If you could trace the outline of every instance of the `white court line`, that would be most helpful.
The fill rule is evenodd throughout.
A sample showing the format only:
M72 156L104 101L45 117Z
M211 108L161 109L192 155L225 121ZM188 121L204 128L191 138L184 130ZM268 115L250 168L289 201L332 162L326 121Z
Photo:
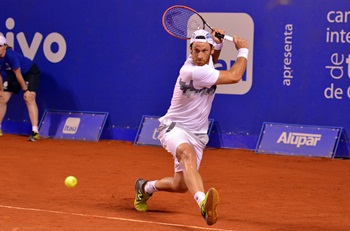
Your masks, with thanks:
M93 218L97 218L111 220L115 220L132 222L143 223L154 224L167 226L180 227L197 229L201 230L220 231L234 231L236 230L218 229L214 228L210 228L194 226L185 225L169 223L147 221L132 219L105 216L93 215L66 212L49 210L42 209L28 208L16 207L12 206L0 205L0 208L4 208L11 209L29 211L43 212L50 213L66 215L77 216Z

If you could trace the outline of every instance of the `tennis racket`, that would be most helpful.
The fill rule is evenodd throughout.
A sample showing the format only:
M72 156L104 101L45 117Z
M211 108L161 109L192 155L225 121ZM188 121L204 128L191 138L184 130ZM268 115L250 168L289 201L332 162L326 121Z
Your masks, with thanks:
M190 39L193 32L199 29L205 29L206 25L210 30L214 30L204 19L200 14L193 9L189 7L181 5L176 5L169 8L163 13L162 22L164 29L171 35L177 38L185 40ZM234 39L230 36L222 34L217 32L215 36L221 39L225 39L231 41Z

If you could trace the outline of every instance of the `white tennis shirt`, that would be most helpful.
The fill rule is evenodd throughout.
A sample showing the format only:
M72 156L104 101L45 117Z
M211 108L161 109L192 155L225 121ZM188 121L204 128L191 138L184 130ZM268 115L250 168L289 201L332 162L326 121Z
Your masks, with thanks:
M209 123L208 119L216 89L215 83L219 76L219 71L215 69L211 56L209 64L202 66L196 66L193 61L191 54L185 62L181 69L174 88L171 104L166 114L158 120L163 124L169 125L173 121L194 133L207 133Z

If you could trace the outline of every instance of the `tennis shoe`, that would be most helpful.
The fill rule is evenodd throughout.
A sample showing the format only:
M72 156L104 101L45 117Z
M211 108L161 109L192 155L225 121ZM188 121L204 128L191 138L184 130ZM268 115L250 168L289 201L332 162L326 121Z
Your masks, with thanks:
M40 136L39 133L33 131L31 135L29 136L28 141L37 142L35 141L39 140Z
M136 194L134 202L134 206L137 211L146 212L148 208L147 202L148 200L152 195L153 194L148 194L148 193L144 191L144 187L147 182L147 181L141 178L140 178L136 180L135 185L135 190Z
M208 225L212 225L216 223L218 218L217 211L216 209L218 204L219 204L219 196L218 191L214 188L210 188L206 194L205 199L202 201L200 205L201 209L201 213L203 217Z

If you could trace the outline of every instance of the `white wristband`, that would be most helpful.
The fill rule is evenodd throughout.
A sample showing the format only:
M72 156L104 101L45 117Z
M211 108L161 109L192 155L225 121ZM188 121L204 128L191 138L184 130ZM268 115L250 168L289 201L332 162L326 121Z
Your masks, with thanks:
M223 46L223 42L219 44L215 43L214 42L214 46L215 50L221 50Z
M248 55L249 51L247 48L240 48L238 51L237 59L239 57L243 57L247 59L248 59Z

